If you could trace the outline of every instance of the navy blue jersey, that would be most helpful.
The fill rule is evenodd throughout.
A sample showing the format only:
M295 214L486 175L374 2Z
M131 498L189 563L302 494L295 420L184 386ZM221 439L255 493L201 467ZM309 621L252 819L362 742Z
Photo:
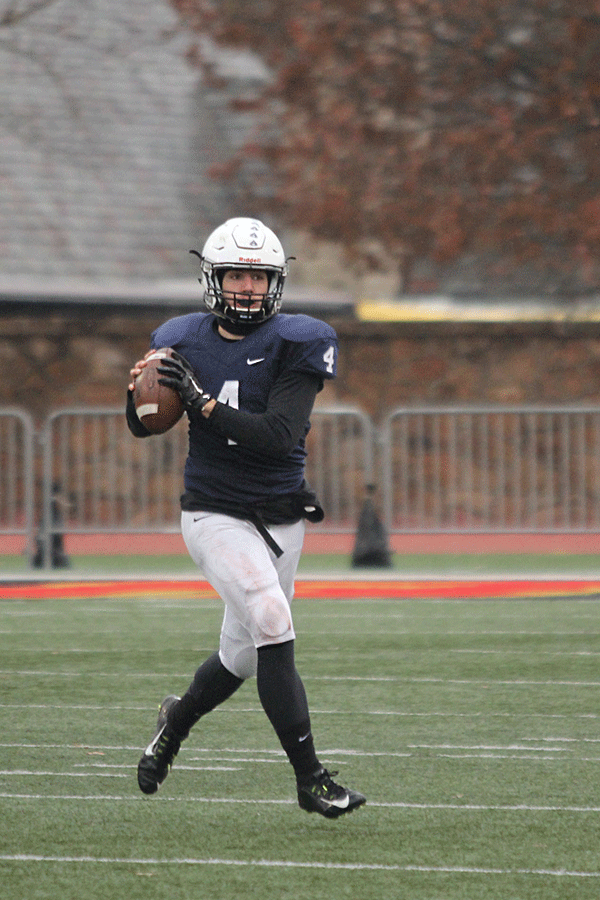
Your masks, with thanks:
M188 359L203 389L222 404L246 414L266 414L274 384L290 379L296 372L299 379L314 378L316 390L322 388L323 380L335 378L338 345L335 331L327 324L306 315L278 314L238 341L225 340L217 333L215 316L208 313L193 313L168 320L152 334L151 348L171 347ZM291 493L299 489L304 478L305 441L310 425L307 417L297 444L286 454L270 455L268 446L260 450L244 445L243 437L235 441L215 426L217 407L209 419L193 414L189 416L189 451L184 474L185 488L212 498L241 503L259 502L275 494Z

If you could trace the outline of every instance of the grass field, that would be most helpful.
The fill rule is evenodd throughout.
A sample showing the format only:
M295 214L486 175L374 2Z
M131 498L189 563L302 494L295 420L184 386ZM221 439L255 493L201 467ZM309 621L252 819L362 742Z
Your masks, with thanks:
M423 572L444 577L466 572L472 575L498 575L503 577L510 573L527 575L560 573L576 576L584 573L600 573L600 554L580 553L536 553L506 554L436 553L392 554L392 567L388 571L398 575L412 575ZM102 573L117 576L136 574L190 577L200 577L198 570L187 554L160 554L153 556L130 554L114 555L83 555L71 557L71 566L67 569L50 570L53 577L60 578L63 574L76 576ZM298 572L353 572L350 554L312 553L302 555ZM29 569L24 555L0 555L0 575L15 577L32 573L40 574L43 570Z
M208 600L8 601L0 602L0 682L2 686L0 896L33 900L174 900L247 900L265 897L305 900L586 900L600 896L600 677L600 599L541 601L296 600L297 661L309 694L317 746L324 762L369 798L367 806L332 823L296 807L292 772L258 703L254 682L247 683L228 703L201 722L183 746L175 767L157 797L146 798L138 792L135 770L140 751L153 730L157 705L166 693L184 691L197 664L213 649L221 618L221 604Z

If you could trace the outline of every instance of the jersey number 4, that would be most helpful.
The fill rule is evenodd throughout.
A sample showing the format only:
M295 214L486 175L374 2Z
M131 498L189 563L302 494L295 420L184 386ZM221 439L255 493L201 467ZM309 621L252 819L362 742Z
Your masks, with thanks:
M226 380L221 389L217 398L217 401L225 405L229 405L236 409L239 409L239 380ZM231 439L228 439L228 445L235 445L237 442Z

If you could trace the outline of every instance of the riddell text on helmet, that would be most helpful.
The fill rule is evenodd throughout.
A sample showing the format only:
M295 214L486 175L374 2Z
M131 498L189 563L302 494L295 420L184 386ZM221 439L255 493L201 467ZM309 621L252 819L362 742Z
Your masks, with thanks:
M253 264L262 262L260 258L240 257L239 256L238 262L243 263Z

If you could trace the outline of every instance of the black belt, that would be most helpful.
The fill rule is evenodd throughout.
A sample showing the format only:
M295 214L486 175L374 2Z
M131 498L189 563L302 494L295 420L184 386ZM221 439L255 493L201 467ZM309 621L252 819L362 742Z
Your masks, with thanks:
M260 514L253 510L248 516L248 520L252 522L259 533L276 556L278 558L282 556L284 551L282 549L277 543L267 528Z

